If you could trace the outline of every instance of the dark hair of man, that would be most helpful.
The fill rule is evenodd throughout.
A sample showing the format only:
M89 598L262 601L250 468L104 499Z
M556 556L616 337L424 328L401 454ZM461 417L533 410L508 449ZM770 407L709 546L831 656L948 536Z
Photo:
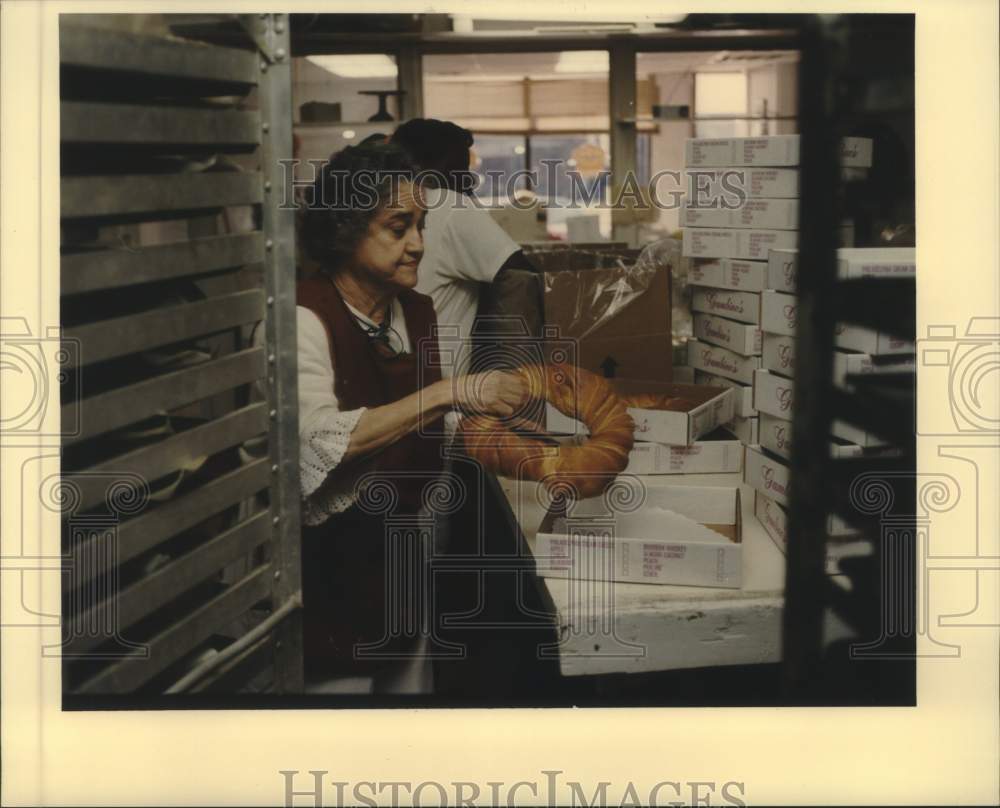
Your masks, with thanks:
M472 132L452 122L433 119L418 118L400 124L392 136L391 142L399 145L407 152L423 171L443 176L445 185L450 189L465 192L471 190L469 178L470 149L474 142Z

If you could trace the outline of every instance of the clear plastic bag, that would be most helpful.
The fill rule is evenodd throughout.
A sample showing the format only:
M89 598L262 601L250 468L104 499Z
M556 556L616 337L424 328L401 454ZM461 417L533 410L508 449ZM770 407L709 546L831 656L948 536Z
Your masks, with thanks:
M558 319L564 337L584 339L611 320L625 312L631 304L649 290L654 278L658 272L673 265L679 255L676 240L664 239L645 246L634 263L614 253L595 253L586 257L589 267L584 271L583 267L563 271L547 272L545 276L545 298L556 301L560 312Z

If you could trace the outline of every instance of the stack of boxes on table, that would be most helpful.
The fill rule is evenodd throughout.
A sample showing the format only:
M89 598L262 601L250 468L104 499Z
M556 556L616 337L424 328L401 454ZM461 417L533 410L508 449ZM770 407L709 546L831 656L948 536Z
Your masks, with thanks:
M800 270L796 250L779 249L770 251L767 268L768 290L762 294L762 368L754 372L753 399L759 414L760 445L747 448L745 481L756 489L755 513L773 540L784 550L787 541L786 512L792 425L796 314L795 279ZM833 385L844 386L848 376L888 371L915 370L914 343L858 326L837 324L834 338ZM914 248L840 248L837 258L838 279L900 277L916 275ZM839 572L839 559L870 552L870 544L860 540L854 527L833 514L828 518L827 569L831 574ZM831 425L830 449L832 458L854 457L883 451L884 443L877 437L840 420Z
M686 142L686 167L690 190L682 205L683 255L691 259L688 282L692 285L693 339L688 344L688 364L695 369L695 382L732 387L736 396L735 419L728 427L746 445L758 444L760 426L752 390L754 374L761 366L764 305L768 287L767 262L770 249L795 249L798 239L799 135L778 135L752 138L692 139ZM845 139L841 161L855 169L870 165L871 140ZM743 200L735 191L742 188Z
M682 206L683 254L693 260L688 277L694 287L692 301L694 338L688 343L688 358L697 382L733 388L736 420L729 426L745 444L744 481L755 490L755 513L779 548L785 550L794 369L795 299L799 183L797 134L772 137L688 140L685 158L693 195ZM873 357L886 353L912 354L913 346L861 328L838 326L835 380L839 384L849 374L875 371ZM839 257L841 276L898 275L913 271L913 250L840 248ZM837 572L837 559L868 550L868 545L856 541L851 527L831 516L828 571ZM830 449L836 457L859 455L878 441L846 424L836 423ZM872 165L872 142L866 139L846 138L842 141L841 158L843 172L863 172ZM746 194L742 205L730 194L730 208L719 206L718 200L738 184ZM850 229L841 238L849 243Z
M539 528L534 549L539 572L545 576L662 584L681 584L736 588L742 584L742 543L739 487L669 485L672 475L740 471L743 445L721 427L732 420L735 397L730 389L673 382L670 265L663 252L653 261L638 259L627 251L593 248L534 251L529 255L544 273L548 360L565 362L571 355L581 368L607 378L620 394L652 393L673 398L671 409L628 408L635 423L635 446L613 492L575 503L567 514L550 509ZM548 405L545 428L562 443L582 442L587 436L586 426Z

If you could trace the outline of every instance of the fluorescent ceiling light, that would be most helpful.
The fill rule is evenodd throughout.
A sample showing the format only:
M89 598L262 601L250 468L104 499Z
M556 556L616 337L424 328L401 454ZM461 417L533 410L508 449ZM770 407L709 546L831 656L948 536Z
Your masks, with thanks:
M607 73L609 69L609 55L607 51L568 51L561 53L555 67L555 73Z
M309 61L324 70L345 78L395 78L398 72L394 60L386 54L364 54L360 55L316 55L305 57Z

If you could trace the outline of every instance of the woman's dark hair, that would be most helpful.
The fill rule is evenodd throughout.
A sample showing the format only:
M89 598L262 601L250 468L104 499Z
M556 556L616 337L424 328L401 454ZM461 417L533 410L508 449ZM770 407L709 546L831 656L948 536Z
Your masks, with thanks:
M452 122L433 119L418 118L402 123L392 135L391 142L400 145L424 171L433 172L443 176L445 185L453 190L468 191L470 151L475 139L470 131Z
M351 257L366 234L371 221L379 210L391 199L400 180L413 180L419 170L407 154L396 145L385 143L364 143L333 154L320 170L316 180L308 191L306 208L300 211L299 231L303 246L324 272L333 272Z

